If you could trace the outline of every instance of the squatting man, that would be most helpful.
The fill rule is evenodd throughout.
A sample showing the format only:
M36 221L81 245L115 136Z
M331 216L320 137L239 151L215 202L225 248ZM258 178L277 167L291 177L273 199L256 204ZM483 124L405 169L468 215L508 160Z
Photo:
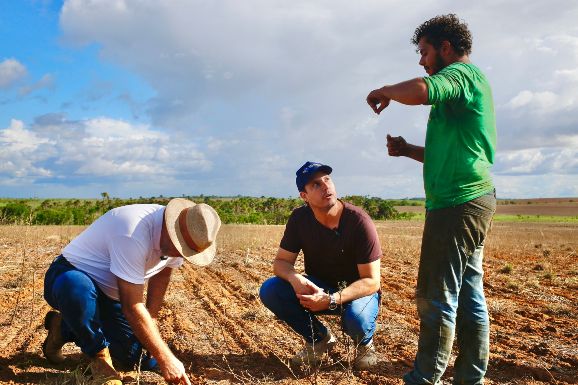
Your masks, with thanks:
M56 311L49 311L45 319L48 335L41 348L45 356L52 363L63 363L62 346L68 342L74 342L91 360L90 366L94 382L109 385L122 385L121 378L112 363L130 368L140 364L141 369L159 371L168 383L190 384L184 365L171 351L159 333L157 317L170 281L172 271L182 265L184 260L200 266L208 265L213 259L216 251L215 241L221 222L215 210L207 204L197 204L185 199L177 198L169 201L168 205L140 204L119 207L109 211L99 218L62 250L62 254L53 261L45 275L44 298ZM148 280L146 300L143 293ZM144 346L147 353L142 354Z
M356 348L353 363L356 369L366 369L375 364L377 359L373 341L380 300L380 260L382 253L376 229L368 214L361 209L338 199L331 176L332 168L319 163L307 162L296 173L296 183L300 196L306 204L293 211L287 223L273 266L275 276L264 282L260 290L260 297L264 305L305 339L305 347L290 359L294 365L319 365L323 355L335 345L336 339L330 330L316 316L322 314L340 315L343 329L353 340ZM304 255L305 275L297 272L294 265L301 249ZM345 288L339 288L341 282L345 282Z

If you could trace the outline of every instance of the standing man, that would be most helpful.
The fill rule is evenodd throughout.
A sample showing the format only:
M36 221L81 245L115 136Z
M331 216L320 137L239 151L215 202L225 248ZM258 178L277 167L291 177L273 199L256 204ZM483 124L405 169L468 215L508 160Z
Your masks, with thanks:
M445 370L450 356L455 330L458 338L459 353L455 363L454 384L482 384L487 367L489 351L489 321L482 280L483 245L489 230L496 203L494 186L490 174L496 143L495 118L491 91L488 81L480 69L469 62L472 39L466 24L460 21L455 14L433 17L417 28L412 40L421 56L419 63L429 76L382 87L369 93L366 101L378 115L392 100L409 105L431 104L426 136L425 147L408 144L402 137L387 136L388 153L392 156L405 156L423 163L423 172L427 211L422 243L416 295L417 307L421 321L418 348L413 370L403 376L406 384L437 384Z
M190 384L183 363L176 358L160 335L157 325L157 317L174 268L180 267L184 259L196 265L203 266L211 263L216 251L215 240L221 223L220 218L213 208L205 204L197 204L185 199L171 199L166 207L154 204L141 204L119 207L111 210L99 218L63 249L62 254L53 261L46 274L44 284L44 297L51 306L59 311L49 311L45 319L48 335L41 348L45 356L52 364L65 361L61 349L66 342L74 342L91 360L91 373L96 382L108 385L122 385L121 380L111 361L130 367L140 364L142 370L159 370L168 383ZM146 302L144 298L144 287L148 280ZM149 352L141 359L143 346Z
M264 282L260 290L260 297L265 306L306 340L304 349L291 358L291 362L296 365L319 365L323 354L335 346L336 340L329 329L318 320L315 314L328 314L341 315L342 324L345 331L354 341L356 352L353 363L355 368L366 369L378 362L373 341L380 300L380 267L381 249L375 226L368 215L361 209L338 199L331 176L332 168L319 163L307 162L296 172L296 184L305 205L293 211L286 226L273 266L275 276ZM305 275L297 272L294 267L298 254L302 249L304 257Z

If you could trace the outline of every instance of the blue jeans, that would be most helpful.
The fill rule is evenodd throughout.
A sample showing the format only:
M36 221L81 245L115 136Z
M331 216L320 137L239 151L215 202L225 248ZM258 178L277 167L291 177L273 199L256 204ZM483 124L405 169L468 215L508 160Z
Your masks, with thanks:
M141 359L142 347L124 316L121 309L121 303L111 299L102 292L94 281L85 273L77 269L62 256L58 256L52 263L46 273L44 283L44 297L50 306L60 311L62 317L61 332L65 342L73 342L80 347L81 351L90 357L94 357L98 352L107 347L116 363L124 367L131 368L140 362L141 370L157 370L158 365L155 359L146 354Z
M367 345L372 339L375 331L380 299L379 293L360 298L337 307L335 310L312 313L301 306L293 288L288 282L278 277L272 277L264 282L260 290L260 298L264 305L280 319L285 322L308 342L320 342L327 334L327 328L317 319L316 314L341 315L342 328L353 340L356 344ZM308 279L321 288L332 293L338 292L337 288L331 287L312 276L307 276Z
M454 384L464 384L473 385L482 384L487 367L489 355L489 318L483 288L483 245L491 224L496 205L495 193L490 193L458 206L428 211L424 228L416 294L417 307L420 320L420 330L417 353L413 369L404 376L405 383L413 385L424 384L438 384L447 366L456 332L459 351L454 367Z

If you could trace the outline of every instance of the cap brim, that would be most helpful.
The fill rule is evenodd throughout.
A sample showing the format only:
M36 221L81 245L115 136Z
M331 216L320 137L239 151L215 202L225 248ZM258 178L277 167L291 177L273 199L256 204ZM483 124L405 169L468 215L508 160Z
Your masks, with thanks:
M326 172L327 174L331 174L332 172L332 168L330 166L326 165L322 165L322 166L318 168L315 172Z
M321 165L310 173L309 174L306 179L301 186L298 186L298 191L305 191L305 186L311 179L315 174L319 172L323 172L327 174L328 175L332 173L332 169L330 166L326 165Z
M197 251L188 246L180 230L179 217L182 210L195 206L196 204L189 200L181 198L174 198L166 205L164 218L165 224L171 241L177 250L185 260L198 266L205 266L211 263L216 253L216 243L214 242L206 249L200 252Z

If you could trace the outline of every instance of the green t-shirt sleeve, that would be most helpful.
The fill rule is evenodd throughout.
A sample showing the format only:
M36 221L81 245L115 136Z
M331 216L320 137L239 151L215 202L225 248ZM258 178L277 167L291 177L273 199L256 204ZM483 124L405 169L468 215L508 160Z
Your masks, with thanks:
M469 94L470 83L467 79L466 75L462 70L461 66L449 65L434 75L423 78L427 85L428 91L428 104L432 105L441 102L445 102L454 101L462 98L465 94Z

